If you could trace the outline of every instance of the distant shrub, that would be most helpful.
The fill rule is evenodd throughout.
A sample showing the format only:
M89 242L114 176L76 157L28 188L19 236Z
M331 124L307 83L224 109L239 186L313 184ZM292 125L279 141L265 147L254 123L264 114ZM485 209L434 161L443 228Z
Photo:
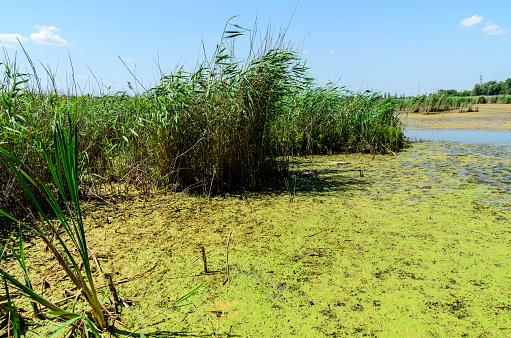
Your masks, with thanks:
M483 104L487 103L487 100L485 96L480 96L476 98L476 102L474 103L479 104Z

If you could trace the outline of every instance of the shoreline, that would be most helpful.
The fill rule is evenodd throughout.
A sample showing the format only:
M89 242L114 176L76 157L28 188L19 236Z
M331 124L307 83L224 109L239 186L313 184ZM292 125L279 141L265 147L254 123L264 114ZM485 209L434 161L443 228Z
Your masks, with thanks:
M422 113L407 113L402 116L402 119L406 125L405 130L471 130L494 131L507 131L511 130L511 105L505 104L482 104L477 106L479 111L458 113L452 112L443 112L426 114Z

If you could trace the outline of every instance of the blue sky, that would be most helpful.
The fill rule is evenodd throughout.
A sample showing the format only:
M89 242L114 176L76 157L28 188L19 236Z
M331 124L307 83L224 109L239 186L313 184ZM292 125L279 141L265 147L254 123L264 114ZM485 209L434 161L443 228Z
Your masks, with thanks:
M500 81L511 76L511 34L511 1L365 1L337 1L301 0L298 4L286 37L299 47L312 75L321 84L331 80L355 90L362 88L408 95L434 92L437 88L462 90L472 89L482 72L483 81L495 80ZM16 1L2 2L2 18L0 22L0 42L12 60L17 51L19 63L23 69L27 64L15 38L18 37L38 68L38 74L44 74L41 63L56 72L59 89L66 88L71 71L69 56L71 56L77 83L85 91L96 83L92 73L112 91L127 89L126 81L135 82L118 57L119 55L147 88L158 83L159 73L158 65L167 74L179 64L192 71L202 53L202 41L210 56L230 16L240 15L232 21L244 27L253 28L256 17L260 31L265 31L269 23L275 28L287 25L298 2L285 0L217 1L109 1ZM239 38L237 57L245 57L247 37Z

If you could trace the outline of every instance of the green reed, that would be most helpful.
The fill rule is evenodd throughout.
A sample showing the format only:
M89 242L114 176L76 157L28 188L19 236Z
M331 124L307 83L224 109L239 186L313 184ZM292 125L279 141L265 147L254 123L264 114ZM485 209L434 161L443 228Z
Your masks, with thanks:
M279 180L287 175L287 158L292 155L350 151L390 153L402 148L404 139L394 100L384 99L371 92L355 93L331 85L321 86L315 85L300 54L284 43L284 34L274 36L268 33L261 39L254 33L249 36L251 48L247 58L238 58L234 52L234 40L242 38L246 31L233 23L229 23L213 55L191 72L181 69L162 77L160 83L143 93L130 96L123 92L106 95L65 95L51 91L43 94L34 83L38 74L22 74L12 65L5 71L0 94L8 98L0 103L0 146L24 162L42 182L51 182L51 176L45 163L41 145L53 149L51 126L68 113L77 127L79 198L102 196L108 190L135 187L144 194L155 188L190 189L210 194L239 188L254 189L272 180ZM0 207L19 217L26 212L20 205L27 207L31 203L21 191L12 173L0 176ZM43 209L49 207L41 194L34 192Z
M454 96L443 93L419 96L409 99L395 99L398 109L413 112L433 113L454 110L470 111L474 108L472 106L476 104L494 103L503 104L507 104L511 103L511 96L507 95L481 96Z

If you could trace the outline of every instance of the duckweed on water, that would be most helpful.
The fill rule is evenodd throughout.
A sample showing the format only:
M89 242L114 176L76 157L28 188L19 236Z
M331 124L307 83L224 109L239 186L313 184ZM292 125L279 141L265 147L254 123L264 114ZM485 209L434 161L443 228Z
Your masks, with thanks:
M456 156L461 145L425 142L416 144L395 157L360 155L321 156L291 161L293 173L285 189L253 194L225 195L208 200L187 196L155 196L149 201L135 198L117 207L89 204L90 246L99 258L105 272L115 272L114 280L122 280L157 266L140 279L119 285L118 294L134 304L121 312L124 326L117 324L114 336L123 337L136 330L157 337L186 336L244 337L265 336L367 336L498 337L511 335L509 273L510 269L509 186L501 183L509 173L501 169L509 167L510 150L502 148L499 156L463 149L467 156ZM170 306L176 298L204 281L206 286L191 299L207 325L190 306L173 310ZM203 274L200 246L206 247L208 271L220 273ZM226 242L232 231L229 247L230 282L226 282ZM48 264L40 260L35 269L47 269ZM63 290L51 279L52 290ZM350 162L336 166L332 162ZM316 175L302 175L309 171Z

